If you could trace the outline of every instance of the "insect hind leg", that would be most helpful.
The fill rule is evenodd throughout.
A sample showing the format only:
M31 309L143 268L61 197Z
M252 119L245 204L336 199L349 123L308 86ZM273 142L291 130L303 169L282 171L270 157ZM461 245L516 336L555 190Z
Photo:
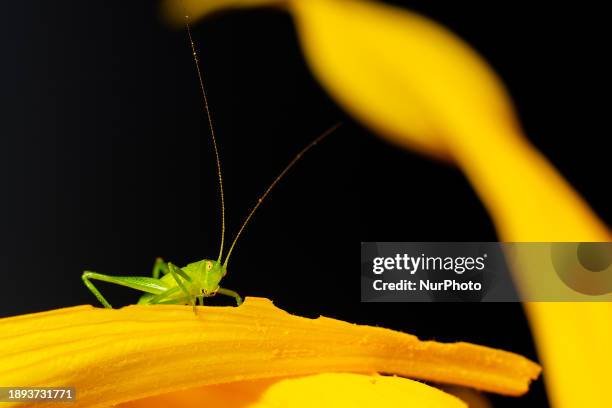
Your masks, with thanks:
M95 296L105 308L112 308L111 304L107 301L101 293L89 279L91 277L90 272L87 271L82 274L82 279L85 285Z
M89 271L85 271L82 275L82 279L86 287L92 292L105 308L113 308L110 304L93 284L90 280L97 280L115 284L127 287L144 292L156 295L167 291L169 288L166 283L158 279L148 277L134 276L127 276L123 277L119 276L112 276Z
M152 271L152 274L153 278L157 279L160 277L160 273L164 275L165 275L169 272L167 264L161 257L157 257L155 261Z

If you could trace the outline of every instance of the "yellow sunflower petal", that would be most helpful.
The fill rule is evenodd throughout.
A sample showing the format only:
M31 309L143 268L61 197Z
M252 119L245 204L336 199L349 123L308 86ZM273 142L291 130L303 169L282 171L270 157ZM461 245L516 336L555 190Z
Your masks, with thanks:
M268 6L273 6L286 4L289 0L215 0L211 1L191 0L164 0L162 3L162 16L170 23L176 25L180 25L184 24L186 15L197 18L218 11L230 8L238 8Z
M520 395L527 391L530 381L538 376L540 369L538 365L516 354L467 343L444 344L431 341L420 341L414 336L381 328L362 326L327 318L309 319L291 315L275 307L270 300L260 298L248 298L241 307L201 307L196 317L188 306L129 306L118 310L104 309L82 306L0 320L0 383L18 386L73 386L77 388L78 406L103 406L207 384L225 383L253 379L327 372L391 373L414 378L469 386L508 395Z
M446 385L439 388L446 393L450 394L455 396L467 404L469 408L491 408L493 407L487 396L480 392L469 388L457 386L450 386Z
M164 395L122 404L117 408L136 408L175 407L192 408L201 407L204 400L207 406L221 406L225 408L276 408L281 407L304 408L318 407L325 408L369 406L409 406L423 408L467 408L466 404L459 399L428 385L404 378L341 373L324 373L305 377L268 380L249 381L200 387L191 390Z

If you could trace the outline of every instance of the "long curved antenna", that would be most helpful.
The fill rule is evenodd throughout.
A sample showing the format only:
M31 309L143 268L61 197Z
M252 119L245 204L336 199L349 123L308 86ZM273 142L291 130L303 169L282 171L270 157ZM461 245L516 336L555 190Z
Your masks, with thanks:
M255 205L251 210L236 235L229 249L223 265L227 266L231 254L240 236L256 211L271 191L286 174L301 158L304 154L341 126L342 122L339 122L320 135L299 152L283 170L274 180L266 190L260 197Z
M225 208L223 182L222 175L220 157L213 125L212 117L209 107L207 95L205 89L202 73L194 41L192 35L189 21L189 17L185 12L185 24L192 53L195 64L199 82L204 106L208 121L215 154L219 186L219 190L221 206L221 239L218 260L220 262L223 254L225 233Z

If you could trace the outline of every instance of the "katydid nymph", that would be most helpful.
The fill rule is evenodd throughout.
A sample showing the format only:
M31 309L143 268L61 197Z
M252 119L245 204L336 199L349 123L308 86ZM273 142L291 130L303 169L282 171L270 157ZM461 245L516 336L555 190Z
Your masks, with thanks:
M223 184L220 157L201 70L188 19L186 16L186 28L200 86L204 111L207 117L215 157L221 210L221 233L219 253L217 259L204 259L189 264L181 268L170 262L166 262L159 257L155 262L151 277L145 276L112 276L86 270L82 275L82 280L86 286L106 308L113 308L91 281L96 280L115 284L131 288L143 292L137 303L143 305L170 304L191 305L196 313L196 303L203 306L205 297L210 297L218 294L233 297L239 307L243 300L237 292L220 286L220 282L227 273L228 262L237 242L253 215L270 192L285 175L300 159L304 154L341 125L337 124L319 136L300 151L274 180L257 201L246 217L232 242L224 259L225 223L225 208Z

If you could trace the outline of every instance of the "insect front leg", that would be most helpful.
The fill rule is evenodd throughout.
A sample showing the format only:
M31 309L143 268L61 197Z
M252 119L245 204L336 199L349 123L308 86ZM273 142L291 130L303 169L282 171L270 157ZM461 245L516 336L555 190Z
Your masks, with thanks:
M186 282L190 282L191 280L187 274L179 268L173 264L169 262L168 265L169 272L185 295L187 297L189 297L190 304L193 306L195 311L195 300L193 295L189 292L180 278L184 279Z
M236 292L235 291L220 287L217 291L217 293L223 295L232 297L236 300L237 306L240 306L243 302L243 301L240 295Z
M152 274L153 278L158 279L160 275L160 271L162 275L169 273L169 271L166 263L161 257L157 257L153 267Z
M109 302L105 299L97 288L93 284L90 280L97 280L115 284L127 287L144 292L157 295L168 290L169 288L163 281L148 277L128 276L124 277L107 275L89 271L85 271L82 275L82 279L87 288L92 292L105 308L112 308Z

